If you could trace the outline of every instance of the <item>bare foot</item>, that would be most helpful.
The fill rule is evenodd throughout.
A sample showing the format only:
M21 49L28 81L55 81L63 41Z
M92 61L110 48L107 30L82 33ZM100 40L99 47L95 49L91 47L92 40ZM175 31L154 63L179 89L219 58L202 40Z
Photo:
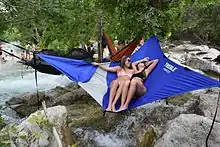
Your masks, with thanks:
M117 111L118 112L125 111L123 110L129 109L127 107L123 106L124 107L120 107Z
M109 107L105 110L108 111L112 111L111 107Z
M112 108L112 112L116 112L118 110L115 109L115 105L113 105Z

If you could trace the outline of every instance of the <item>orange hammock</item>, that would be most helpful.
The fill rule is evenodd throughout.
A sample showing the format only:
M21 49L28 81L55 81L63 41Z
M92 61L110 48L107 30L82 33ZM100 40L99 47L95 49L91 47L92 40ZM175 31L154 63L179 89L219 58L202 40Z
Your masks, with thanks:
M107 42L108 48L111 54L110 58L112 62L113 61L120 61L120 60L124 55L129 56L133 53L134 49L136 48L138 43L140 42L141 38L139 37L136 38L131 42L124 47L119 51L116 50L112 41L108 35L104 32L104 36Z

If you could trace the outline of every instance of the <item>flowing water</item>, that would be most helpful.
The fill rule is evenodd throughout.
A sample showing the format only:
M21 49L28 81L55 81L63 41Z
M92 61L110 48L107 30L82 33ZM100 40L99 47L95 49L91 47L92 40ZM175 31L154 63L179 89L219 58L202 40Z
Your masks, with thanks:
M35 78L34 71L31 67L27 68L28 67L16 62L19 60L8 56L6 56L7 62L5 63L0 61L0 106L4 106L5 102L6 101L15 96L21 95L27 92L36 92ZM118 137L120 131L116 130L116 132L107 133L94 130L84 130L80 128L73 131L79 136L83 135L84 140L91 140L91 145L95 144L99 146L112 146L110 147L119 146L125 146L131 143L127 137ZM38 72L38 81L39 91L51 89L57 86L66 86L72 82L65 76L61 76L44 74ZM3 110L0 110L0 114L4 118L6 123L11 123L9 122L18 123L22 121L17 117L15 112L7 108ZM15 55L19 55L20 50L13 47L9 45L4 45L4 49L10 52L11 49L13 49Z
M98 131L91 128L78 128L73 130L73 133L79 138L85 142L87 146L91 146L110 147L132 147L137 145L137 141L135 136L137 135L137 130L136 129L143 125L142 122L145 118L146 120L146 115L147 115L151 114L154 109L159 106L165 104L165 102L163 101L159 101L154 103L153 103L142 106L132 111L130 111L130 114L125 117L116 127L115 125L115 131L114 129L110 132Z
M108 133L91 129L79 128L73 130L73 133L88 143L87 145L92 146L106 146L115 147L119 146L121 147L134 146L136 142L133 137L135 130L130 129L135 125L139 125L140 120L144 118L142 115L144 115L147 113L144 111L137 111L134 113L132 113L117 126L116 125L116 129ZM31 67L27 68L28 67L17 63L18 60L9 56L7 58L8 61L6 63L0 62L0 105L4 106L5 101L9 100L11 97L16 96L23 94L27 92L36 92L35 78L34 71ZM38 83L40 91L51 89L57 86L66 86L72 82L65 76L59 76L44 74L38 72ZM18 122L22 121L17 118L15 113L10 110L6 109L6 110L0 112L6 121L15 123L16 121ZM9 45L4 46L7 51L14 50L14 54L19 55L19 50Z
M7 100L14 96L15 96L28 92L36 92L35 78L33 69L29 67L28 69L24 69L25 66L21 65L17 65L17 63L6 63L4 64L9 64L11 68L8 69L10 70L1 69L0 72L0 104L2 104ZM66 86L66 85L71 82L64 76L60 76L44 74L38 72L38 80L39 90L47 90L53 88L57 86Z
M0 106L4 107L5 101L9 100L11 97L16 96L23 94L27 92L36 92L35 76L34 71L31 67L28 67L19 63L16 62L19 60L14 57L8 56L7 55L3 53L3 56L6 58L7 62L2 62L0 59ZM64 87L72 82L65 76L61 75L61 76L45 74L37 72L38 80L38 86L39 91L46 90L48 90L57 87L55 86L60 86ZM18 56L21 51L20 49L16 48L11 45L4 45L4 50L9 51L13 49L14 54ZM11 117L7 115L13 115L10 111L6 110L2 111L1 109L0 114L1 114L5 117Z

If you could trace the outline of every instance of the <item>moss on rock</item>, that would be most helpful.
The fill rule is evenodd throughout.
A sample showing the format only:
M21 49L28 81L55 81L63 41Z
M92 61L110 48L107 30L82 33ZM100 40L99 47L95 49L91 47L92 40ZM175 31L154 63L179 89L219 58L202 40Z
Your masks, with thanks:
M0 131L4 126L5 128L6 124L5 125L4 120L0 114Z
M171 104L180 106L187 102L188 100L196 98L196 96L190 93L187 93L183 94L176 96L168 98L167 102L168 100L168 103L172 103Z
M88 97L88 98L83 100L77 101L73 104L67 107L69 119L69 124L70 126L75 128L84 127L88 127L99 130L103 130L108 132L115 127L117 123L119 123L122 119L124 115L122 113L118 114L114 113L107 113L104 117L103 114L103 110L100 106L100 105L96 103L93 99Z
M145 129L144 135L143 133L141 133L142 135L140 138L139 136L138 147L153 147L155 143L157 136L156 137L156 132L155 132L153 127L149 127L146 131Z
M9 128L5 127L0 131L0 147L9 147L10 145L10 139L8 131L8 129Z

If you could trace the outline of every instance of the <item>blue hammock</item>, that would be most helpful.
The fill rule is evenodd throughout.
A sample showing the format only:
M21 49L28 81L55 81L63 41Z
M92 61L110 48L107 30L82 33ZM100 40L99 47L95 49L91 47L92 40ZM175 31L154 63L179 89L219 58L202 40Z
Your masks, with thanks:
M128 108L131 109L154 101L166 98L180 94L186 92L195 90L220 86L220 82L216 80L191 70L176 63L167 58L163 53L160 47L159 41L156 36L155 36L148 39L142 47L131 56L131 60L136 61L148 56L151 60L155 59L159 59L159 63L147 79L144 84L147 88L147 93L141 97L132 100ZM96 67L85 61L52 56L42 54L38 54L38 56L53 66L64 74L70 79L77 82L80 86L86 90L105 110L108 106L109 94L109 89L111 81L115 79L116 75L115 73L107 72L97 67ZM110 63L104 63L110 66L114 66L120 64L117 62ZM116 104L116 110L119 106L119 104Z

